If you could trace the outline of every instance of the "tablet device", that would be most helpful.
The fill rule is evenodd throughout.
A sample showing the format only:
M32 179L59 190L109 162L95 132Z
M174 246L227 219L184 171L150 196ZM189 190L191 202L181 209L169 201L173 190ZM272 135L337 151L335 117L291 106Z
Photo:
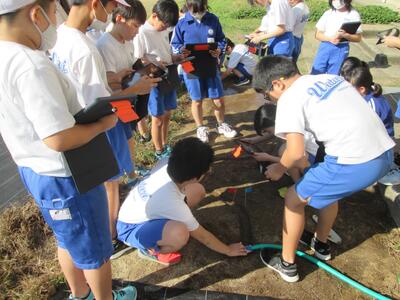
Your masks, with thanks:
M204 43L202 44L188 44L184 47L190 51L191 51L191 55L195 57L192 62L193 66L193 71L189 73L201 78L211 78L216 76L218 60L212 56L208 51L217 49L217 43Z
M118 117L124 122L134 121L136 115L132 108L132 104L136 99L136 95L131 96L118 96L104 97L98 98L91 104L79 111L74 117L78 124L86 124L95 122L101 118L108 115L113 113L117 113Z
M177 65L182 64L186 62L192 61L197 57L193 56L188 56L190 57L187 57L181 60L175 62L174 64Z
M217 48L217 43L200 43L198 44L187 44L186 43L185 48L191 51L205 51L216 50Z
M153 78L161 78L166 76L166 70L162 69L161 67L156 65L153 63L149 63L142 68L135 71L137 72L142 76L146 76L146 75Z
M361 22L357 21L355 22L351 22L343 23L340 29L343 30L349 34L356 34L358 29L361 25ZM340 42L346 42L347 40L348 39L342 38Z

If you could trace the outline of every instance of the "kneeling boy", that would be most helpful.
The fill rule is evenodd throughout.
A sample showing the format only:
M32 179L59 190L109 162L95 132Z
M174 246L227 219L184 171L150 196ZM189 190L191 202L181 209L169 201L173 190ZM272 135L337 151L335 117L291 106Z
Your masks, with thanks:
M176 252L187 244L190 236L194 238L214 251L230 256L243 256L247 254L245 247L240 243L226 245L199 224L191 212L191 208L195 207L205 196L205 189L200 182L208 172L214 156L212 147L196 138L186 138L176 143L169 159L161 159L152 171L150 176L139 183L131 190L120 210L117 225L118 239L139 250L139 256L167 265L179 262L182 256Z
M327 239L338 212L338 201L374 183L388 172L392 161L390 149L394 148L394 143L388 135L383 124L354 87L343 78L335 75L300 75L296 66L291 60L283 57L265 57L257 64L254 80L254 88L262 90L272 99L277 102L277 111L275 125L275 135L286 138L287 146L279 162L268 166L267 177L273 180L279 180L287 170L294 167L302 160L305 150L304 139L305 133L312 133L317 141L324 143L326 155L323 163L315 164L305 172L305 175L286 193L283 226L283 245L282 254L271 258L261 255L266 265L280 274L285 281L294 282L299 280L295 263L295 252L304 228L304 206L309 205L320 210L314 238L310 241L310 246L315 252L315 256L323 260L330 260L331 254Z

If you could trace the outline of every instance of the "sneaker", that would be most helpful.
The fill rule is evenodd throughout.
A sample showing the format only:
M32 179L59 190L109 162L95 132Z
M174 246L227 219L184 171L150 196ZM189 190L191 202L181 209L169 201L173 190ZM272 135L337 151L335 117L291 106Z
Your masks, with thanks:
M330 243L325 243L320 241L315 237L313 237L311 241L311 243L310 247L314 252L314 256L321 260L326 261L330 260L331 258L331 250L329 244Z
M135 287L130 285L126 286L126 287L119 290L113 290L112 292L113 296L113 300L136 300L137 298L137 291Z
M156 151L155 154L156 159L159 160L166 158L168 158L169 157L171 153L166 149L164 149L160 152Z
M73 297L73 296L71 293L68 298L70 300L94 300L94 296L91 290L90 290L89 294L85 297L81 298Z
M165 254L157 253L155 251L149 250L145 250L139 249L138 252L138 256L145 259L167 266L175 264L180 262L181 258L181 254L178 252L169 253Z
M280 254L276 254L271 256L271 250L269 249L264 249L260 251L260 257L263 263L269 268L277 272L282 278L284 280L291 283L299 281L299 277L297 271L297 266L294 262L294 264L288 264L284 262L283 261Z
M133 248L129 246L122 242L118 240L114 240L112 241L113 245L113 249L114 249L112 256L111 255L110 259L114 259L118 258Z
M209 142L209 131L207 127L205 126L201 126L197 128L197 138L199 138L202 142L207 143Z
M249 79L245 77L240 77L242 78L238 78L238 80L233 84L236 86L241 86L246 85L250 83L250 80Z
M140 135L139 140L139 142L143 143L147 143L147 142L151 141L151 135Z
M219 134L223 134L225 137L230 138L234 138L237 134L237 133L231 126L226 123L221 123L221 124L217 126L217 131Z
M390 186L392 185L396 185L400 184L400 168L396 167L394 168L392 168L385 176L378 180L379 183Z
M172 147L168 144L164 144L166 145L163 145L164 150L168 152L170 155L172 151Z
M146 177L151 174L151 169L148 169L142 166L136 165L135 168L135 172L138 176L142 177Z

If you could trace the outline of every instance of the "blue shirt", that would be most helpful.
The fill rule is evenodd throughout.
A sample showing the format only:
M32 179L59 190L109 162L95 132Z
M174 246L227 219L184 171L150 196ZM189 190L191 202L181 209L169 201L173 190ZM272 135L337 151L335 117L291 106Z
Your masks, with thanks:
M364 97L364 98L367 102L377 114L382 121L385 126L389 136L394 137L394 125L393 116L390 104L387 101L383 96L380 96L376 97L371 93L365 96Z
M171 43L174 53L180 53L182 46L183 48L186 44L217 43L223 54L226 45L225 36L222 30L222 27L217 16L209 12L206 13L201 20L201 22L199 22L188 12L179 20L175 28L175 31Z

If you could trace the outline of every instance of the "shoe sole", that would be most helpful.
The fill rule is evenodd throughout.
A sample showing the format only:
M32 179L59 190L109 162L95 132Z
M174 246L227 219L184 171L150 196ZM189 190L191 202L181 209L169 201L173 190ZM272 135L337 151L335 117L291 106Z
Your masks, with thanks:
M340 244L342 243L342 239L332 228L329 233L328 240L335 244ZM313 223L318 223L318 216L313 214L312 219L315 222Z
M294 283L298 281L299 281L299 277L298 273L296 276L287 276L287 275L283 273L279 270L275 268L270 265L265 261L264 260L262 256L262 252L260 250L260 256L261 260L267 267L276 272L280 275L283 280L290 283Z
M232 136L228 136L226 135L222 132L221 132L217 129L218 134L223 135L227 138L231 139L236 137L237 136L237 132L236 134Z
M116 259L120 257L129 251L133 249L132 247L128 246L128 247L114 254L110 257L110 260L112 260Z
M237 87L246 85L250 83L250 81L248 81L241 83L237 84L233 84L236 86L237 86Z
M143 254L142 253L139 249L138 251L138 256L143 259L149 260L150 261L155 262L164 266L169 266L174 265L180 262L180 260L175 262L171 263L162 262L158 260Z

